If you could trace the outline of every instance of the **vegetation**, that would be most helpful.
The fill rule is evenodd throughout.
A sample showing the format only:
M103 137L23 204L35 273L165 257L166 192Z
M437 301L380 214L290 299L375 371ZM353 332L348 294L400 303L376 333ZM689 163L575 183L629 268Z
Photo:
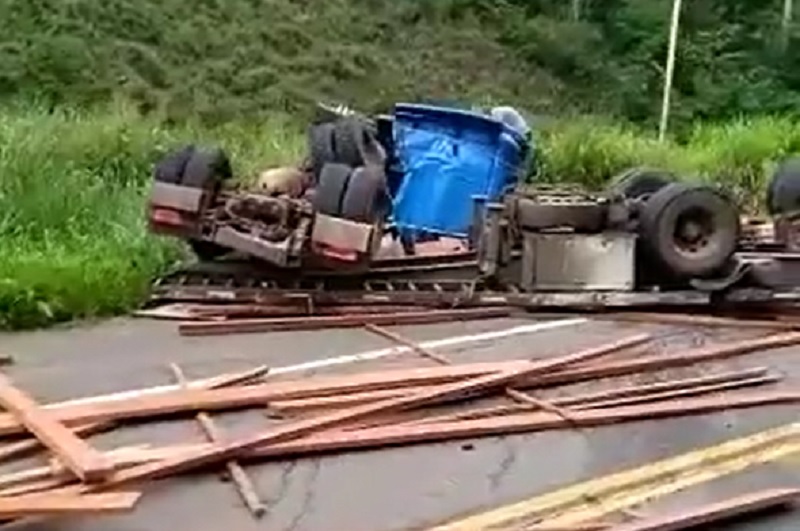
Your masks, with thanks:
M395 101L443 100L477 104L510 103L533 115L541 180L577 180L597 189L618 171L635 164L665 167L687 177L722 182L736 192L747 208L758 209L766 176L777 157L800 150L800 126L793 120L800 105L800 34L781 20L782 0L693 0L684 4L674 89L671 139L661 144L652 136L660 102L671 0L300 0L106 0L0 0L0 216L0 328L17 328L122 312L139 303L152 277L179 258L183 249L173 242L149 236L145 230L144 201L152 165L164 151L191 140L220 144L229 152L239 175L250 176L259 168L298 159L304 150L303 125L315 100L346 103L367 111L385 110ZM554 122L537 120L541 116L558 117Z
M275 120L255 126L238 125L203 128L188 125L165 126L125 108L88 112L61 111L47 112L37 108L7 108L0 116L0 322L0 327L13 328L35 326L66 319L119 313L140 302L152 278L180 256L177 245L146 234L144 200L154 161L170 148L193 140L220 143L233 158L238 174L250 175L255 167L282 163L299 156L303 138L286 123Z
M199 116L213 121L258 113L303 113L314 98L330 98L369 110L383 108L400 99L504 100L536 113L590 112L651 125L658 112L672 0L225 0L69 0L0 0L0 65L0 96L36 94L49 103L87 103L117 95L134 101L146 112L177 119ZM675 124L680 125L699 119L715 121L753 113L795 112L800 106L800 41L792 26L782 32L782 0L694 0L684 3L675 79Z

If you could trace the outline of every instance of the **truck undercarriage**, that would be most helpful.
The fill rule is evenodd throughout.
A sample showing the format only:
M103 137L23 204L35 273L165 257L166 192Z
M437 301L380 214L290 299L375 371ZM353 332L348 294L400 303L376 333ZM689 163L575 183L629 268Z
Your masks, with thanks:
M392 148L373 134L373 128L348 117L312 127L309 138L310 162L296 170L307 182L291 191L228 187L231 165L220 149L203 150L190 146L167 157L157 165L149 212L151 230L186 240L201 260L159 279L153 289L153 300L263 302L307 297L318 303L415 303L439 306L501 304L524 307L599 308L627 306L752 305L791 303L800 296L800 245L793 201L798 175L779 169L769 187L767 201L772 220L764 226L745 224L736 202L720 188L682 182L666 172L635 167L617 178L605 191L590 193L573 187L517 186L496 197L473 197L472 217L464 244L468 251L452 254L415 256L387 259L381 256L381 246L391 232L391 200L386 191ZM349 155L341 156L320 147L324 133L339 140L339 149L351 142Z

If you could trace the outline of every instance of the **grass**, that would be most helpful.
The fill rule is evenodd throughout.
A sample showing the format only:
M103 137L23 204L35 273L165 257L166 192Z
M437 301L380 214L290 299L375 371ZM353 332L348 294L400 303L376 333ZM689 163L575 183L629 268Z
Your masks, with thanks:
M237 175L246 178L263 168L300 159L305 146L301 128L288 119L274 118L254 123L230 123L211 127L194 124L166 125L121 105L93 111L51 110L35 107L8 107L0 110L0 327L8 329L29 328L67 320L120 314L140 304L153 277L181 258L184 249L174 241L147 234L143 207L153 163L167 150L191 141L219 144L230 154ZM546 126L536 137L543 179L551 182L577 181L597 190L616 173L632 165L662 166L689 178L723 183L747 201L746 207L757 210L765 181L777 157L800 151L800 125L779 116L714 125L698 125L680 141L657 142L653 135L630 127L594 119L578 119Z
M250 176L257 167L283 163L300 155L302 137L285 122L278 120L253 126L222 126L207 129L189 125L168 127L140 117L128 108L117 107L110 110L79 112L62 110L51 113L35 108L11 108L0 114L0 304L0 328L28 328L65 320L116 314L130 309L141 301L152 278L180 257L182 248L174 242L149 236L145 228L144 203L153 163L167 150L189 141L218 142L230 153L239 175Z

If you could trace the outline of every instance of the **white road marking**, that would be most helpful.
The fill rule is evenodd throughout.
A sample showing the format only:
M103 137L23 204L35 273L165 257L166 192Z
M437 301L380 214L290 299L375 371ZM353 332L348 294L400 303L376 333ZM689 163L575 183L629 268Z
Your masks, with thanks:
M420 346L427 349L432 349L498 339L519 335L528 334L583 324L590 321L585 318L574 318L541 322L477 334L458 336L422 342ZM413 349L403 346L396 346L354 354L316 360L299 364L269 369L269 375L280 374L286 374L378 359L413 351ZM76 405L123 400L129 399L134 397L154 395L171 392L182 389L179 385L169 384L142 389L126 391L99 396L84 397L61 402L61 406ZM217 380L215 378L190 381L186 386L190 388L199 388L208 383Z
M582 324L589 321L584 318L569 319L550 321L518 326L506 329L470 335L458 336L422 342L418 346L427 349L433 349L503 338L518 335L527 334ZM411 347L397 346L366 352L312 361L290 366L280 367L271 369L269 374L283 374L372 360L414 351Z

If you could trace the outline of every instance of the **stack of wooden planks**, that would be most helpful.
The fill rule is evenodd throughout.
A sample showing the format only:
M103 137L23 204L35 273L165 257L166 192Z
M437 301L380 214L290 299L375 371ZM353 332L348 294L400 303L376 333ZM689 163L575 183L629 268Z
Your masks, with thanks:
M766 366L708 373L698 377L674 379L543 398L539 392L582 382L648 373L718 361L800 343L800 333L789 332L698 348L681 354L629 355L653 339L647 335L636 335L569 354L545 359L456 364L374 324L369 330L409 347L439 365L341 375L306 377L290 380L271 377L267 367L188 382L178 366L171 366L176 384L42 405L4 376L0 377L0 403L7 411L0 414L0 436L9 440L0 445L0 460L9 461L35 451L46 451L52 458L49 464L0 476L0 519L132 510L149 481L201 469L226 469L247 505L256 516L265 511L247 478L242 462L260 459L280 459L319 454L556 429L573 429L734 409L800 402L800 390L760 390L782 379ZM127 422L141 422L193 415L206 434L206 442L158 446L134 446L101 451L86 439L94 432L116 429ZM222 435L207 412L262 408L282 420L268 422L245 437L229 438Z

